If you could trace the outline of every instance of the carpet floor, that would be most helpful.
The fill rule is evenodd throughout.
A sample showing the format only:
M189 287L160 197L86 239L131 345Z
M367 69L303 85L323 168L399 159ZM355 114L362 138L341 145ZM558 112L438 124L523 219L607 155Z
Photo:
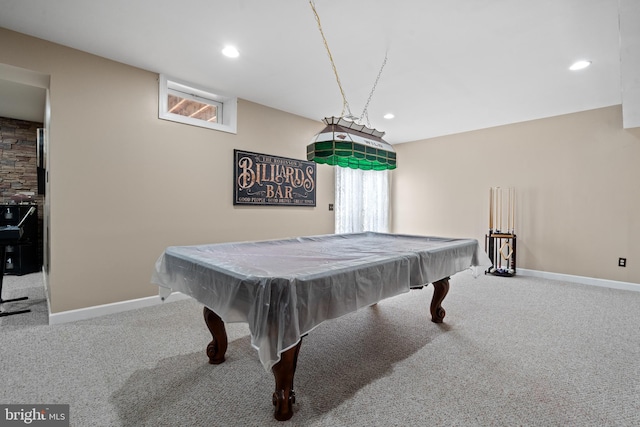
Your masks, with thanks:
M27 302L6 304L5 309L31 308L30 313L0 318L0 404L70 404L71 426L568 426L640 426L640 293L527 277L472 276L468 271L452 276L449 294L442 303L447 312L444 324L432 324L428 311L433 287L412 291L319 326L303 340L295 379L296 401L292 420L279 423L272 418L273 376L264 370L251 343L246 324L227 324L229 343L226 363L210 366L204 350L211 337L203 321L201 304L189 299L78 322L48 326L47 307L40 274L18 277L6 276L4 298L29 295Z

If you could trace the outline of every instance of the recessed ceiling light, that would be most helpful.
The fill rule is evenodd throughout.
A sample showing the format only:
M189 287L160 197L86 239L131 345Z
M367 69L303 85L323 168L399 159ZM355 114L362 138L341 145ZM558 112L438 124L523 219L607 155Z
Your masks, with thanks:
M239 52L235 47L231 46L226 46L222 51L222 53L226 56L231 58L235 58L239 56Z
M383 116L386 119L392 119L396 116L395 115L391 113L388 113Z
M573 71L580 70L586 68L591 65L591 61L581 60L572 64L569 68L569 69Z

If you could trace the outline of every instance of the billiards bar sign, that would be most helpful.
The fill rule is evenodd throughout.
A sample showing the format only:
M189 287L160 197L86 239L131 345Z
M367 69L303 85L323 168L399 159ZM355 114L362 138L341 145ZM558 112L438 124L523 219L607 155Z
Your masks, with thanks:
M290 206L316 206L316 163L300 160L238 150L234 150L234 205Z

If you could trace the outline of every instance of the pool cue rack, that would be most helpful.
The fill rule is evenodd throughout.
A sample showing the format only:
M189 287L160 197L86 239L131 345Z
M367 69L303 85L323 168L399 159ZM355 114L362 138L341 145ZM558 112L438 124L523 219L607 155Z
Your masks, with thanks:
M512 188L490 187L489 204L489 232L485 236L485 249L493 265L484 273L509 277L516 275L516 249L517 237L515 231L515 189Z

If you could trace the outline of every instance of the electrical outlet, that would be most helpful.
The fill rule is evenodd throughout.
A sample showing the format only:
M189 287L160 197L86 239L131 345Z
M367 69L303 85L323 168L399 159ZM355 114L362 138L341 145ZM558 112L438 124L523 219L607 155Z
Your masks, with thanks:
M618 266L622 267L626 267L626 258L619 258L618 262Z

